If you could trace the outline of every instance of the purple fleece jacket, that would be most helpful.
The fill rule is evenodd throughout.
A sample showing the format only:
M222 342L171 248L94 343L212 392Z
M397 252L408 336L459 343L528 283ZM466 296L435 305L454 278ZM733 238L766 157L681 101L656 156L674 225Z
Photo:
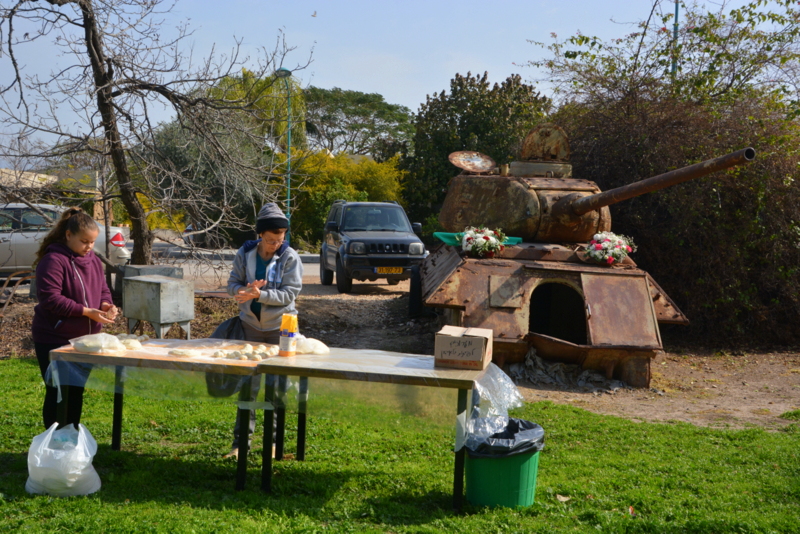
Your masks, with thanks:
M112 303L112 297L105 280L102 262L92 251L85 256L81 256L75 253L65 244L55 243L49 246L36 268L36 286L39 304L35 307L32 328L33 341L39 343L68 344L69 340L83 335L99 333L102 325L82 315L84 307L100 309L102 302Z

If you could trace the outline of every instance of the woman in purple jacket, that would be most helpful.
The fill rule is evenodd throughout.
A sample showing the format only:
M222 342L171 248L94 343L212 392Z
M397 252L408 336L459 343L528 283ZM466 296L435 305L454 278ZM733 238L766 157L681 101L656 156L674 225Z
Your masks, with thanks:
M79 208L71 208L64 213L56 225L45 237L37 253L36 267L36 284L38 304L35 308L32 324L32 334L35 350L43 379L49 365L49 352L69 343L70 339L100 332L102 324L113 323L119 310L113 305L110 291L106 283L102 263L92 250L99 233L97 223ZM67 422L78 426L81 416L84 387L69 387ZM43 410L43 421L46 429L56 422L58 388L46 386ZM78 386L77 382L85 383L90 366L81 372L70 373L69 386ZM83 379L74 377L83 375Z

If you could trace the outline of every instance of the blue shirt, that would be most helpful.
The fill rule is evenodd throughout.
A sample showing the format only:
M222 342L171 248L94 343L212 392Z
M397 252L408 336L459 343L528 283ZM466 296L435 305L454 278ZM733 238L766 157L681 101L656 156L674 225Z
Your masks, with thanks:
M255 280L266 280L269 282L273 281L275 274L275 270L276 264L275 259L275 255L269 260L265 260L258 254L256 260ZM257 299L253 299L251 303L251 310L259 319L262 305ZM269 270L269 277L266 275Z

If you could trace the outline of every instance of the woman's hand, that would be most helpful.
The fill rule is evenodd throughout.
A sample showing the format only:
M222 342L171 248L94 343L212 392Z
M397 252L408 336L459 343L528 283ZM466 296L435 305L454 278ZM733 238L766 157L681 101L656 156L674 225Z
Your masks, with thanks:
M119 311L117 307L112 304L103 301L100 308L104 313L107 318L113 321L117 318Z
M238 291L238 292L234 297L237 303L244 303L252 299L258 299L260 296L260 289L266 285L266 280L257 280L247 284L247 287Z
M107 324L115 322L113 319L109 319L106 315L102 310L89 308L84 307L83 315L88 317L94 321L103 324Z

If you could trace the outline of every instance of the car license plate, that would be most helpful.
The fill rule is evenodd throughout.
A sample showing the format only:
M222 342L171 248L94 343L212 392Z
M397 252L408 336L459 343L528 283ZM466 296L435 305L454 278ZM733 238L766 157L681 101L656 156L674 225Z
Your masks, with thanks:
M376 274L403 274L404 270L402 267L376 267L375 270Z

